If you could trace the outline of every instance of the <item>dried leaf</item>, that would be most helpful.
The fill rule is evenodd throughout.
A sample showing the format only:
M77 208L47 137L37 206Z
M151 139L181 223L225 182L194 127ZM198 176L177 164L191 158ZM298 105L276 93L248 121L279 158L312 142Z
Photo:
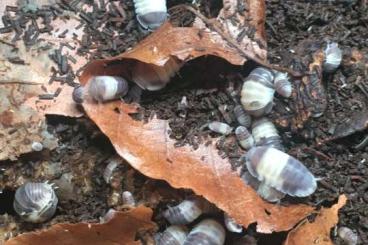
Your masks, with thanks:
M58 245L64 245L68 244L73 245L80 245L91 244L96 245L137 244L137 245L142 243L134 240L138 231L139 232L152 230L155 228L155 224L151 221L152 209L141 206L125 212L116 212L112 219L103 224L90 224L86 223L72 224L58 224L54 225L48 229L36 232L25 233L7 241L4 245L28 245L32 244L43 245L47 245L51 244Z
M291 229L298 222L312 212L314 208L304 205L293 205L286 207L271 204L262 200L251 187L245 185L239 176L231 170L230 163L219 156L214 145L206 146L201 144L196 151L188 146L178 148L174 146L175 141L169 138L168 131L170 129L167 121L155 119L145 124L142 122L133 120L127 113L132 110L131 106L117 102L113 102L105 104L97 104L88 100L83 105L87 114L100 128L103 133L108 136L118 153L124 158L135 168L148 177L165 180L175 188L190 188L197 194L203 196L246 227L251 223L258 222L257 231L266 233Z
M289 233L284 245L308 245L312 244L319 245L333 245L333 244L330 238L330 233L331 229L338 223L338 213L339 209L345 205L347 200L346 196L342 195L339 198L338 203L334 205L330 208L322 208L322 209L313 222L306 222L297 227Z

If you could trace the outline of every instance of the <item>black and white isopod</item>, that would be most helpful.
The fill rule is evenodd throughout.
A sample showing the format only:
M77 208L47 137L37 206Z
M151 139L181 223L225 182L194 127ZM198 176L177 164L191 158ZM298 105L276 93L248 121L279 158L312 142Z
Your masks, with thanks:
M182 226L181 226L174 225L170 226L163 232L158 240L157 244L160 245L180 245L184 244L188 234L188 231L186 227Z
M275 74L274 83L275 89L277 93L286 98L288 98L291 96L293 88L287 73L280 72L276 72Z
M183 225L188 224L195 220L197 218L203 213L202 206L202 200L198 198L194 198L196 199L185 200L176 206L172 207L168 207L168 209L163 212L163 215L171 224L176 225Z
M159 28L166 20L168 15L167 16L167 11L166 0L133 0L136 14L136 18L138 22L143 30L152 31L153 31Z
M346 245L356 245L358 242L358 236L354 231L347 227L340 227L337 232L338 236L344 241Z
M261 118L253 122L252 127L252 134L254 138L255 144L258 146L270 146L278 149L282 151L284 151L284 146L283 146L281 138L275 126L269 119L265 118Z
M83 103L86 97L90 97L99 102L103 102L116 99L123 96L127 94L128 90L129 90L128 83L125 79L121 77L111 76L92 76L89 80L85 86L79 86L75 88L72 95L73 99L76 103Z
M238 106L235 106L233 111L236 118L239 124L247 128L251 126L251 117L250 115L246 113L241 105L236 105Z
M243 86L241 92L241 103L246 111L251 115L258 117L268 113L271 111L273 104L273 100L275 91L273 81L274 77L272 72L266 68L258 67L251 72L247 78L245 78Z
M47 183L39 183L29 182L19 187L16 191L13 206L16 213L22 217L26 221L34 223L40 223L45 221L51 218L55 213L58 201L58 199L51 185Z
M254 139L252 135L247 129L246 127L242 126L238 126L235 131L235 134L239 143L241 147L247 150L254 146Z
M262 147L254 147L248 151L245 158L248 171L259 180L267 185L275 188L275 189L291 196L304 197L313 193L317 187L316 179L313 175L301 162L287 154L274 148L261 146Z
M212 219L205 219L196 225L190 232L185 242L184 241L184 245L223 245L225 241L225 231L221 224L216 221Z

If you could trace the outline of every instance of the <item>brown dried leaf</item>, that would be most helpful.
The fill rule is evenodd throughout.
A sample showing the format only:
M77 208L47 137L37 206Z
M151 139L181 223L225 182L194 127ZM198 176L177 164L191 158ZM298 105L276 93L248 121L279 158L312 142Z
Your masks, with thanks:
M338 213L339 209L343 207L346 203L347 199L345 195L341 195L339 198L338 203L334 205L330 208L322 208L322 209L314 221L315 222L306 222L302 224L293 230L289 233L284 245L308 245L312 244L319 245L333 245L333 244L330 238L330 233L331 229L338 223Z
M148 231L155 229L155 224L151 221L152 213L152 209L141 206L125 212L116 212L111 220L103 224L90 224L86 223L72 224L56 224L46 230L35 232L25 233L7 241L4 245L28 245L32 244L43 245L47 245L51 244L56 245L64 245L68 244L75 245L83 245L87 244L100 245L114 245L119 244L123 245L134 244L141 244L141 241L135 241L135 239L137 232Z
M227 213L245 226L257 221L257 231L266 233L291 229L298 222L312 212L314 208L304 205L293 205L286 207L271 204L262 200L251 187L245 185L239 176L231 170L230 163L219 156L214 145L206 146L201 144L196 151L188 146L178 148L174 146L174 140L170 139L168 134L169 126L167 121L155 119L145 124L134 120L127 113L132 110L131 106L117 102L113 102L105 104L97 104L88 100L83 105L88 116L99 126L103 133L109 137L118 153L124 158L135 168L148 177L165 180L175 188L191 188L196 194L201 195Z

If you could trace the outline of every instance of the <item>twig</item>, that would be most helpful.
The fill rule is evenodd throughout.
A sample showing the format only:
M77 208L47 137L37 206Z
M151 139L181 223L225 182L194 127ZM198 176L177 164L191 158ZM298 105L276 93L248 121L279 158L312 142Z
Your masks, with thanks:
M291 76L296 77L300 77L304 75L299 72L290 69L285 67L282 67L268 63L268 62L253 56L247 52L243 50L235 40L231 37L222 31L218 24L216 20L211 20L207 18L195 9L193 7L186 5L182 4L178 4L170 9L173 10L179 8L185 9L191 12L201 19L204 23L215 31L232 46L239 51L242 56L249 60L251 60L255 62L264 67L275 70L289 73Z
M12 48L17 48L17 46L16 45L6 41L2 39L0 39L0 43L2 43L9 46L14 47Z
M0 85L13 84L31 85L42 85L43 83L32 82L22 81L4 81L0 80Z

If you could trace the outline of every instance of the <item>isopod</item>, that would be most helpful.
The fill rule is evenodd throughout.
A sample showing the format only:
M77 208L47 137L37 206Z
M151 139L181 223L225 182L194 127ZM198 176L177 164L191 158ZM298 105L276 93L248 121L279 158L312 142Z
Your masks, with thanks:
M174 225L170 226L163 232L158 240L157 244L160 245L180 245L184 244L188 234L188 231L186 227L182 226L181 226Z
M116 99L125 95L126 95L129 89L127 81L123 78L122 77L110 76L96 76L91 78L88 82L87 87L88 85L88 94L94 99L100 102L102 102Z
M268 69L259 67L253 70L245 80L241 92L241 103L246 112L247 112L251 115L258 117L268 113L272 110L274 94L275 92L273 82L274 77L272 72Z
M238 126L235 131L235 134L241 147L247 150L254 146L254 139L250 132L248 131L246 127L242 126Z
M274 84L276 92L282 96L288 98L291 96L293 88L287 73L280 72L276 72L274 80Z
M333 72L340 66L342 59L342 50L339 48L337 43L333 42L332 43L328 43L326 48L324 51L325 58L324 61L323 66L323 70L328 73L332 73Z
M252 127L252 135L253 135L256 146L270 146L278 149L282 151L284 151L284 147L283 147L281 138L275 126L269 119L265 118L261 118L253 122Z
M236 118L239 124L245 127L249 128L251 125L251 116L245 112L241 105L236 105L238 106L235 106L233 111Z
M136 204L135 199L131 192L127 191L124 191L122 194L122 201L124 206L134 207Z
M197 198L194 198L196 199L185 200L176 206L172 207L168 207L168 209L163 212L163 216L171 223L169 224L178 225L183 225L191 223L193 221L200 216L203 212L202 204L202 200Z
M199 223L191 230L184 243L184 245L205 245L209 244L214 245L223 245L225 241L225 229L216 221L212 219L205 219Z
M166 0L154 0L156 1L148 0L133 0L136 14L136 18L142 29L145 30L152 31L159 28L166 20L167 18L167 11Z
M346 245L356 245L358 242L358 235L353 231L350 228L346 227L340 227L337 232L339 237L344 241Z
M225 135L229 135L232 131L234 129L230 126L228 124L216 121L215 121L208 123L208 128L212 131L217 133Z
M109 158L107 162L109 162L108 163L105 168L103 172L103 177L106 183L109 184L111 180L114 171L122 162L122 158L118 156L114 156L110 158Z
M161 89L166 86L172 77L179 71L183 64L183 63L179 61L172 58L167 61L163 66L158 66L141 62L137 62L132 69L132 80L139 86L143 89L147 90L154 91Z
M234 219L228 215L229 214L224 213L224 223L227 229L231 232L237 233L241 233L243 230L242 226L236 223Z
M271 147L259 146L261 147L254 147L248 151L245 157L246 166L251 175L252 175L265 184L274 188L281 192L291 196L304 197L310 195L316 190L317 186L316 180L312 173L298 160L281 151Z
M39 183L29 182L17 188L15 195L13 206L16 213L22 217L26 221L34 223L40 223L45 221L51 218L55 213L58 201L58 199L51 185L47 183Z

